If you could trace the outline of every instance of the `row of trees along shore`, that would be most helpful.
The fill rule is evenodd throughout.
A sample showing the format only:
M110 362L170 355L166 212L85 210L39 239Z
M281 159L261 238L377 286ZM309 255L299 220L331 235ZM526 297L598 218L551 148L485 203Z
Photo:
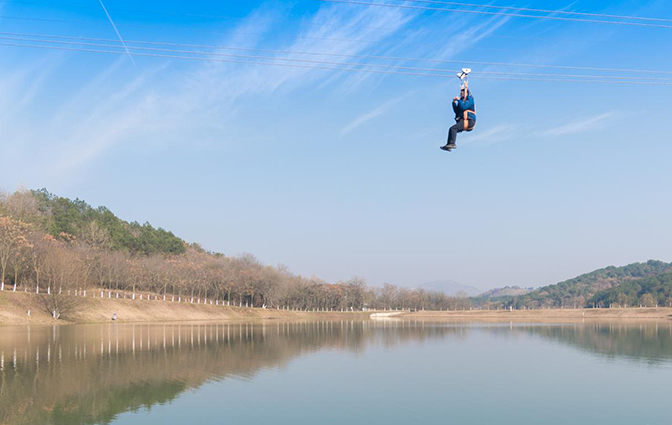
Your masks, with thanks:
M206 251L197 244L188 244L170 232L152 227L149 223L124 222L105 207L94 208L82 201L55 196L43 189L36 191L21 190L11 194L0 193L0 290L33 292L56 296L95 294L105 292L109 297L112 292L133 299L152 295L153 299L184 302L213 302L219 305L326 311L357 311L366 309L453 310L470 308L470 301L462 297L451 297L439 292L402 288L386 284L381 288L368 287L360 277L332 285L316 277L306 277L292 274L287 267L263 265L251 254L234 257ZM48 306L50 313L55 304Z

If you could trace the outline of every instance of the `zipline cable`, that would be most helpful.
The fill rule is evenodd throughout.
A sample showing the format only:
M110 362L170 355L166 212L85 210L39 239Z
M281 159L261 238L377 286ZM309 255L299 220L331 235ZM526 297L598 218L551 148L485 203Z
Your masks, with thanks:
M242 20L249 19L246 17L206 14L187 12L176 12L153 10L148 10L108 7L108 10L114 12L123 12L145 14L152 14L170 16L178 16L202 18L226 20ZM57 8L64 9L82 9L97 10L97 7L84 5L71 4L43 3L23 1L4 0L0 0L0 3L7 3L15 5L26 5ZM374 27L370 26L329 24L305 22L301 22L302 25L325 27L365 29L393 31L398 28L384 27ZM296 21L285 19L255 18L255 21L261 21L283 23L296 23Z
M624 15L619 15L584 12L579 12L564 10L540 9L520 7L505 6L501 6L490 4L489 5L468 3L443 1L435 0L398 0L403 2L412 3L439 4L443 5L467 7L490 9L505 10L528 12L553 14L595 17L611 19L634 20L638 20L656 22L665 22L672 23L672 19L647 17Z
M482 4L433 0L397 0L401 2L412 3L434 4L451 6L513 11L578 16L613 19L646 21L657 22L665 22L672 23L672 19L625 15L620 15L590 12L582 12L559 9L544 9L487 4ZM122 8L109 8L110 11L148 14L155 14L171 16L199 17L213 19L246 19L246 17L241 17L203 13L185 12L179 12ZM98 9L92 6L72 4L50 3L43 3L26 1L0 0L0 3L40 6L41 7L90 9ZM362 28L363 29L394 30L394 28L362 26L356 26L329 24L310 23L302 23L307 25L322 26ZM266 18L260 20L271 22L292 22L294 21Z
M262 33L243 32L234 30L205 30L193 28L184 28L169 26L159 26L136 24L130 24L118 23L117 27L134 28L161 29L173 31L177 29L185 31L206 33L219 34L254 35L265 35ZM4 16L0 15L0 21L3 19L28 21L60 23L80 25L108 26L108 23L66 20L47 18L24 17L12 16ZM293 36L293 38L301 39L325 41L351 42L356 43L373 43L373 40L363 40L319 37L301 36ZM277 36L274 38L289 38L289 36Z
M667 25L638 22L627 22L608 20L601 20L551 16L532 15L519 13L499 12L493 12L489 11L431 7L414 5L408 5L380 3L367 1L355 0L308 0L321 2L343 4L370 6L388 8L429 11L449 12L480 15L499 16L523 18L586 23L591 23L637 27L641 27L665 29L672 29L672 25Z
M263 62L233 59L222 59L148 53L136 52L133 56L190 60L204 62L233 63L266 66L273 66L294 68L328 70L348 72L413 76L447 78L452 76L444 74L412 72L359 68L353 68L352 65L344 64L338 67L297 64L292 64L273 62ZM601 80L534 78L519 78L491 76L479 76L478 79L507 81L534 82L592 83L597 84L640 85L672 86L672 82L634 81L611 80L607 81ZM90 49L72 47L33 45L13 43L4 43L0 42L0 46L53 50L120 55L126 55L124 51L117 51Z
M500 66L525 68L559 69L564 70L610 72L637 73L672 75L672 71L617 68L570 66L535 64L503 62L496 62L465 60L453 60L411 57L382 56L378 55L344 54L325 52L295 51L291 50L251 48L217 45L164 42L160 41L125 40L127 44L140 44L194 48L208 48L218 50L224 50L287 54L368 59L401 61L410 62L424 62L433 63L478 65L491 66ZM118 42L118 40L104 38L69 36L28 33L0 32L1 36L33 37L56 39L90 41L103 42Z
M427 68L357 62L353 63L293 58L273 57L243 54L232 54L201 51L171 49L123 45L121 47L130 55L129 49L134 51L149 51L154 52L212 56L245 59L255 59L325 65L349 66L411 71L442 73L452 77L454 70L448 69ZM660 77L656 78L595 75L569 74L504 72L492 71L478 71L478 75L491 75L525 77L564 78L576 79L580 78L591 79L635 80L640 81L672 81L670 77ZM45 43L71 45L101 48L121 48L116 44L105 44L74 41L46 40L22 37L9 37L0 35L0 40L6 40L36 43Z

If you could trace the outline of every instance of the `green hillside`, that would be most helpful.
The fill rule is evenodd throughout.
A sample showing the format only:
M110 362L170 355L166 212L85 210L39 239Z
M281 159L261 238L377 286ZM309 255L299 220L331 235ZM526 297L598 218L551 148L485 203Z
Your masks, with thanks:
M527 294L514 298L506 303L506 307L511 306L518 309L528 308L544 308L579 307L588 306L593 302L592 298L597 294L632 281L653 277L672 272L672 263L651 260L645 263L636 263L621 267L612 266L589 273L552 285L542 287Z
M132 255L141 254L145 255L158 254L182 254L186 252L185 242L170 232L160 228L155 228L148 223L142 224L121 220L105 207L93 208L85 202L78 199L72 200L51 194L45 189L30 192L36 201L40 214L32 220L37 221L44 227L46 232L57 238L73 236L81 240L87 240L93 244L109 249L125 251Z
M588 302L588 304L600 307L616 306L620 307L643 306L647 307L664 306L672 306L672 273L667 273L657 276L625 282L606 290L596 293Z

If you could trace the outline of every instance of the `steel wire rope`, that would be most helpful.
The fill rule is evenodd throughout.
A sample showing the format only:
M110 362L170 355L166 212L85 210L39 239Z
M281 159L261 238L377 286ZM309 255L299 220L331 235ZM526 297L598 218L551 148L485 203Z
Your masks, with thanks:
M220 34L256 35L265 35L262 33L256 33L244 32L233 30L206 30L191 28L183 28L171 26L160 26L136 24L117 23L117 27L175 30L177 29L185 31ZM22 17L14 16L4 16L0 15L0 20L4 19L29 21L63 23L67 24L107 26L108 23L66 20L49 18ZM297 36L293 36L293 38L301 39L325 41L353 42L358 43L373 43L373 40L362 40L319 37ZM287 38L290 36L281 36L275 38Z
M164 11L121 8L108 8L109 10L117 12L129 12L147 14L155 14L171 16L201 17L211 19L233 20L236 19L241 20L247 17L239 17L219 15ZM70 4L48 3L43 3L23 1L4 0L0 0L0 3L5 3L29 5L44 6L59 8L69 8L96 9L96 7L90 6ZM387 31L392 32L401 28L364 26L358 25L340 25L323 23L301 22L301 25L305 25L317 27L354 28ZM271 22L276 22L295 23L295 21L278 19L262 18L256 18L256 20ZM229 31L213 31L194 29L186 29L182 28L182 30L217 33L224 33ZM655 18L643 17L628 17L622 16L622 18L652 20L656 20ZM146 25L120 24L120 26L129 27L150 27ZM75 21L53 20L43 19L43 21L61 22L68 23L76 23ZM526 8L512 8L504 6L493 6L491 7L517 10ZM8 19L22 19L29 20L32 18L16 17L5 17ZM489 7L491 6L472 4L463 4L475 7ZM576 13L574 12L568 12L548 10L548 12L561 13ZM335 40L338 41L344 41L363 42L359 40ZM672 22L672 20L658 19L656 21L668 21ZM155 28L164 28L169 29L175 27L152 27ZM492 37L503 37L494 34ZM306 37L308 39L316 39L318 38ZM398 0L401 1L414 1L412 0ZM618 17L617 15L605 15ZM448 2L439 2L442 3L450 3Z
M194 13L186 12L176 12L153 10L148 10L121 8L113 8L108 8L109 11L120 12L126 12L148 14L154 14L170 16L203 17L202 18L229 20L243 20L248 17L242 17ZM0 0L0 3L16 4L21 5L29 5L67 9L73 8L76 9L82 9L97 10L97 7L84 5L52 3L44 3L24 1ZM321 27L330 27L341 28L345 27L361 29L368 29L390 31L396 30L395 28L387 27L379 27L352 25L343 25L303 22L302 25L316 26ZM257 20L269 22L286 23L296 23L296 21L288 20L265 18L254 18Z
M581 16L607 18L610 19L639 20L657 22L668 22L672 23L672 19L634 16L628 15L619 15L585 12L579 12L564 10L542 9L519 7L480 4L455 2L436 0L397 0L410 3L442 4L444 5L479 8L530 12Z
M672 71L662 70L651 70L620 68L590 67L535 64L504 62L495 62L453 59L455 60L412 57L405 57L355 54L343 54L328 52L314 52L273 49L251 48L217 45L165 42L159 41L125 40L127 44L141 44L195 48L208 48L218 50L246 51L285 54L340 57L389 60L412 62L419 62L484 65L489 66L501 66L525 68L560 69L566 70L612 72L638 73L672 75ZM0 35L24 37L36 37L57 39L112 42L117 42L119 40L104 38L56 35L28 33L0 32Z
M484 4L444 1L437 0L396 0L401 2L412 3L437 4L453 6L527 12L568 15L628 20L638 20L656 22L667 22L672 23L672 19L639 16L610 14L591 12L582 12L557 9L545 9L488 4ZM178 12L124 8L109 8L109 10L114 11L150 14L158 14L170 16L176 16L199 17L215 19L245 19L245 17L241 17L207 14L188 12ZM64 8L97 9L96 7L83 5L55 3L45 3L25 1L0 0L0 3L19 4ZM383 30L393 30L393 28L383 27L357 26L313 23L303 23L307 25L323 26L346 27ZM294 22L289 20L285 20L264 18L263 20L271 22Z
M413 5L389 4L358 0L307 0L312 1L343 4L372 6L379 7L417 10L430 11L449 12L479 15L502 16L535 19L571 22L590 23L616 25L665 29L672 29L672 25L653 24L640 22L631 22L613 21L589 19L563 17L555 16L530 15L521 13L495 12L488 11L432 7Z
M454 75L454 70L446 69L414 67L359 62L353 63L292 58L273 57L254 55L231 54L201 51L154 48L150 47L137 47L133 46L92 43L72 41L42 40L33 38L0 36L0 40L5 40L29 42L72 45L102 48L122 48L126 49L167 53L175 53L195 55L230 57L245 59L256 59L326 65L365 67L399 70L446 73L448 77ZM632 77L597 75L545 73L527 73L492 71L478 71L478 75L492 75L526 77L543 77L563 79L569 78L574 79L582 78L589 79L603 79L653 81L672 81L672 77Z
M135 52L135 56L158 58L180 59L207 62L234 63L267 66L274 66L296 68L312 69L384 74L394 75L417 76L448 78L450 75L442 74L398 71L355 68L347 64L338 67L297 64L292 64L273 62L262 62L232 59L205 58L201 57L145 53ZM576 83L599 84L640 85L672 86L672 82L642 81L631 81L613 80L609 81L597 80L573 79L529 78L516 78L492 76L473 77L474 78L488 80L512 81L529 82L527 81L542 82L553 82ZM33 45L13 43L0 43L0 46L54 50L121 55L127 54L122 51L99 50L59 46L53 46ZM116 46L117 50L122 47Z

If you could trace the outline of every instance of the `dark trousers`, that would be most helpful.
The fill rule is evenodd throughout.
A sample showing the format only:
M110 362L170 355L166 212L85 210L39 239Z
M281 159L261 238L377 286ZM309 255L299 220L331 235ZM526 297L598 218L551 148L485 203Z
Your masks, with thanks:
M467 130L467 132L472 131L475 126L475 120L467 120L465 125L465 121L461 119L454 125L449 129L447 144L452 145L456 144L457 134L462 132Z

